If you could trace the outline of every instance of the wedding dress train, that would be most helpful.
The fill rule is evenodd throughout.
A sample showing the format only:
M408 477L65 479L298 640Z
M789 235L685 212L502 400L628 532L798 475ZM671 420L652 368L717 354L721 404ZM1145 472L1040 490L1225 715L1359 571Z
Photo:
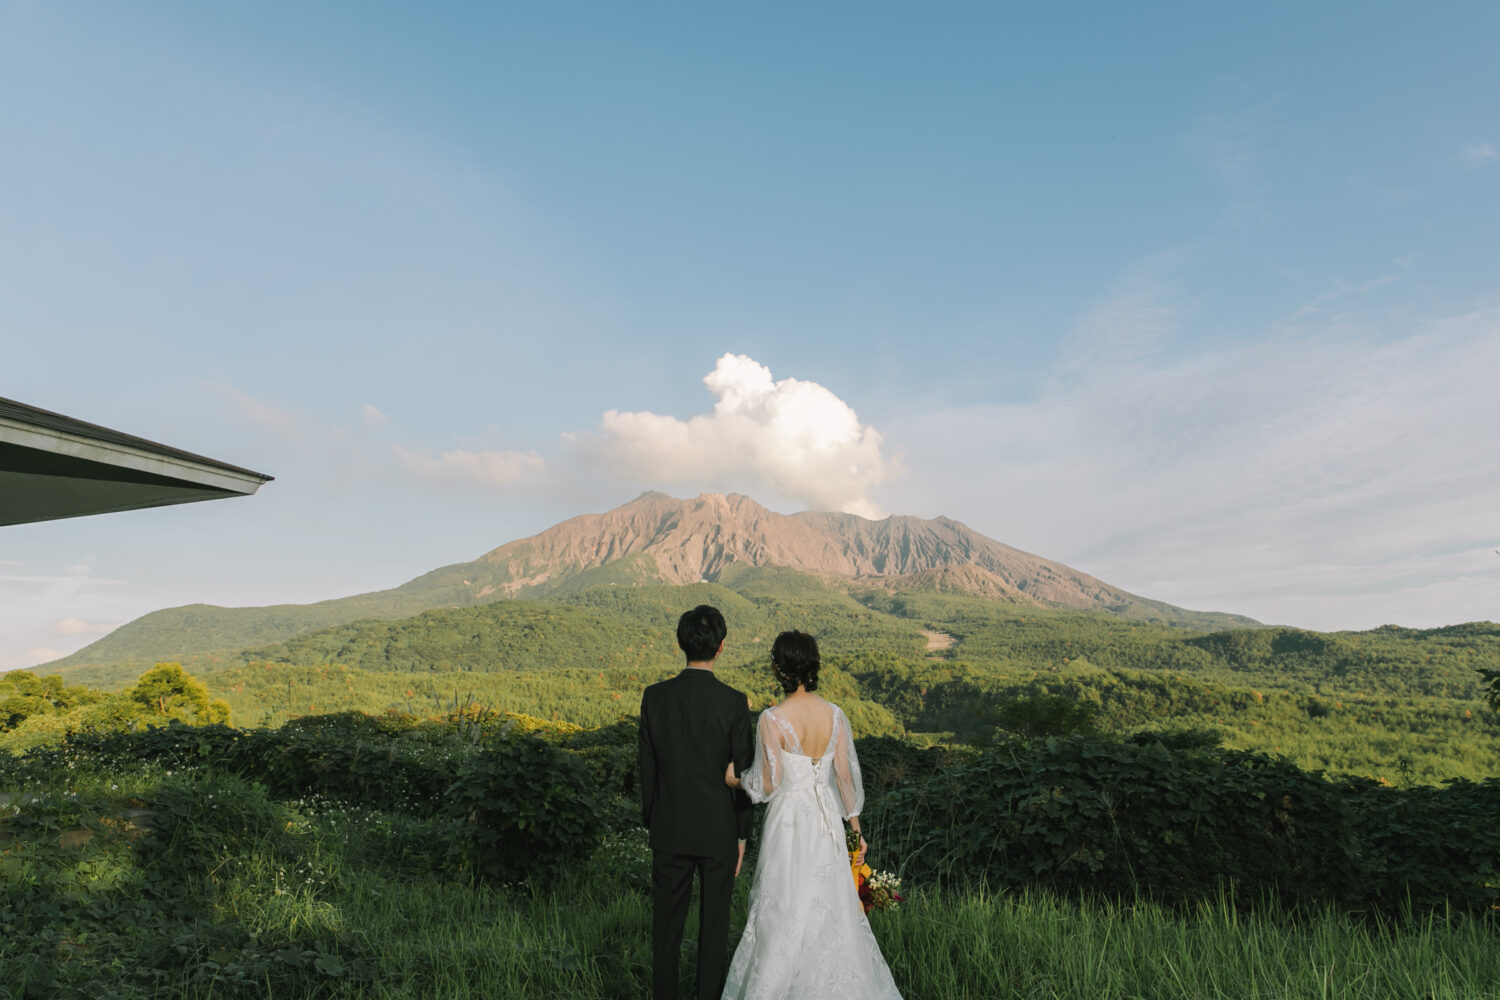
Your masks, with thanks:
M858 814L864 802L861 778L847 719L838 707L832 704L832 733L821 757L808 757L791 725L773 706L760 714L755 765L741 777L742 786L755 802L768 802L746 925L727 976L724 1000L831 1000L844 997L877 1000L900 997L859 901L846 850L843 820Z

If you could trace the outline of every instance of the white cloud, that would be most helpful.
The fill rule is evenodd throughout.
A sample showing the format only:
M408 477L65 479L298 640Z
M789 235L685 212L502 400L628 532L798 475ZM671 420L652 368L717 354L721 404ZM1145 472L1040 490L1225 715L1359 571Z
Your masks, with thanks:
M1178 252L1166 252L1149 258L1130 270L1117 282L1104 302L1087 313L1080 322L1077 333L1065 349L1059 368L1065 372L1079 372L1138 361L1154 353L1179 322L1182 311L1173 292L1172 269L1182 255Z
M405 468L420 477L442 482L477 485L489 487L502 486L539 479L545 471L545 462L537 452L456 450L445 452L438 458L408 450L399 445L393 445L393 452Z
M1458 158L1459 163L1463 168L1472 169L1484 166L1500 158L1500 148L1491 142L1477 142L1466 145L1461 151Z
M882 516L869 493L898 472L895 461L884 454L881 434L860 422L855 411L822 384L790 378L775 381L769 369L744 355L724 354L703 381L717 398L713 412L684 420L648 412L606 411L600 422L602 438L596 445L616 477L658 485L685 484L695 488L715 488L727 485L753 490L766 487L793 501L819 509L844 511L872 518Z
M110 624L90 623L77 618L69 617L54 623L52 630L54 634L63 636L96 635L104 634L114 630L118 625Z
M1346 303L1351 299L1357 299L1400 280L1402 276L1400 273L1389 274L1354 285L1339 281L1334 287L1315 296L1296 310L1291 317L1292 321L1302 320L1325 312L1329 306L1335 303ZM1398 261L1397 264L1404 269L1409 264Z
M65 654L58 650L45 647L35 647L28 650L27 657L33 663L38 664L48 662L56 659Z
M1233 228L1252 228L1266 220L1269 185L1260 168L1259 161L1272 133L1273 120L1271 103L1265 102L1231 112L1204 116L1185 139L1188 152L1221 187L1228 199L1220 220Z
M1094 368L1054 384L1034 403L915 414L901 422L901 444L922 462L892 499L913 512L950 514L995 538L1055 558L1147 597L1317 628L1365 628L1387 622L1423 626L1500 616L1500 560L1491 553L1500 539L1500 466L1487 458L1489 428L1499 426L1500 309L1490 307L1392 332L1372 325L1286 326L1252 341Z
M366 426L376 428L388 426L390 422L389 417L373 405L367 403L362 405L361 410L362 419Z
M209 390L228 400L244 419L255 425L269 429L288 437L295 438L300 437L299 421L295 414L290 411L273 406L221 380L205 383Z

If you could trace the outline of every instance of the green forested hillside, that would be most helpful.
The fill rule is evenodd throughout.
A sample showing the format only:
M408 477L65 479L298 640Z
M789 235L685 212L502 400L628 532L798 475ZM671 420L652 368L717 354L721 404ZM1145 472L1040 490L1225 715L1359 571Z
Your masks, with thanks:
M1081 659L1099 667L1182 672L1240 684L1300 682L1318 690L1474 699L1481 696L1480 668L1500 664L1500 624L1481 622L1424 630L1387 626L1363 632L1319 633L1290 628L1255 628L1192 633L1095 614L1021 607L961 596L919 593L885 595L857 594L871 608L898 615L954 635L959 641L951 655L973 663L1000 662L1037 669L1062 668Z
M514 598L545 601L608 588L630 588L714 581L733 589L801 596L824 587L818 580L865 581L865 586L978 594L1027 606L1086 608L1123 619L1202 630L1255 626L1255 621L1227 613L1192 611L1133 595L1072 569L1005 546L954 521L896 516L877 522L842 514L777 515L746 497L707 495L685 501L652 491L612 511L569 519L529 538L512 541L471 561L437 568L394 588L306 605L236 608L195 605L160 610L124 625L98 641L41 668L49 672L65 671L74 683L109 684L108 666L181 660L202 672L224 664L225 653L287 641L313 630L374 619L394 620L437 609L480 606Z
M354 619L395 619L409 616L435 606L427 596L387 591L306 605L292 604L250 608L227 608L200 604L154 611L124 625L79 652L44 666L43 671L64 674L71 682L108 685L124 679L132 671L149 662L140 656L141 649L172 649L174 658L211 664L244 647L282 641L291 636Z
M1484 702L1480 670L1500 668L1500 625L1479 622L1428 631L1387 627L1359 633L1315 633L1285 627L1202 632L1128 621L1107 614L1050 610L928 590L895 592L854 589L792 570L745 567L726 573L723 582L674 587L605 585L540 600L516 600L308 630L284 642L210 656L186 664L247 723L275 723L291 717L346 709L428 715L467 705L595 726L635 713L643 687L681 668L673 630L680 611L703 602L721 607L731 628L720 671L760 708L778 696L766 666L770 641L783 629L798 627L819 637L827 665L824 693L843 703L861 732L983 744L1031 712L1045 733L1048 704L1074 705L1073 716L1108 731L1197 729L1230 747L1285 754L1304 767L1409 782L1500 774L1500 717ZM139 663L97 667L133 680ZM928 651L928 636L951 636L951 647Z
M867 650L917 653L924 641L916 625L869 610L838 591L810 587L797 595L740 594L716 583L685 586L603 587L546 601L505 601L479 607L438 610L396 621L363 621L312 632L278 645L248 650L241 659L308 665L334 662L376 671L480 672L577 667L665 668L681 662L675 641L675 623L683 609L708 602L722 610L731 631L730 657L747 659L784 629L797 627L816 633L828 647L855 646Z

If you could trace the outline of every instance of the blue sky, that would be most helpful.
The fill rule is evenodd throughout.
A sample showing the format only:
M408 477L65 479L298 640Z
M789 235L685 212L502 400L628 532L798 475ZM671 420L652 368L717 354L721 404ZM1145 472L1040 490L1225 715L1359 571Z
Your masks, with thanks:
M1500 71L1491 51L1500 17L1495 4L1139 5L654 4L0 3L0 394L276 475L254 498L9 528L0 536L0 667L29 665L73 650L138 614L170 605L298 603L382 588L656 487L679 496L737 489L782 512L817 507L956 518L984 533L1158 600L1324 630L1500 619L1500 391Z

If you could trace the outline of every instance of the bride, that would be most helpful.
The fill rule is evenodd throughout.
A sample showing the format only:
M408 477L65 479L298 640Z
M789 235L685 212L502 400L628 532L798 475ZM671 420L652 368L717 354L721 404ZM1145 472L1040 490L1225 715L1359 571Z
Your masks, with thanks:
M788 630L777 637L772 649L772 668L788 697L759 715L755 764L738 778L731 763L724 779L732 787L742 787L754 802L769 802L745 929L729 969L724 995L725 1000L780 1000L784 998L900 998L859 901L845 844L844 820L857 836L864 792L848 720L838 707L815 695L820 661L816 640L801 632ZM860 836L861 857L868 846Z

